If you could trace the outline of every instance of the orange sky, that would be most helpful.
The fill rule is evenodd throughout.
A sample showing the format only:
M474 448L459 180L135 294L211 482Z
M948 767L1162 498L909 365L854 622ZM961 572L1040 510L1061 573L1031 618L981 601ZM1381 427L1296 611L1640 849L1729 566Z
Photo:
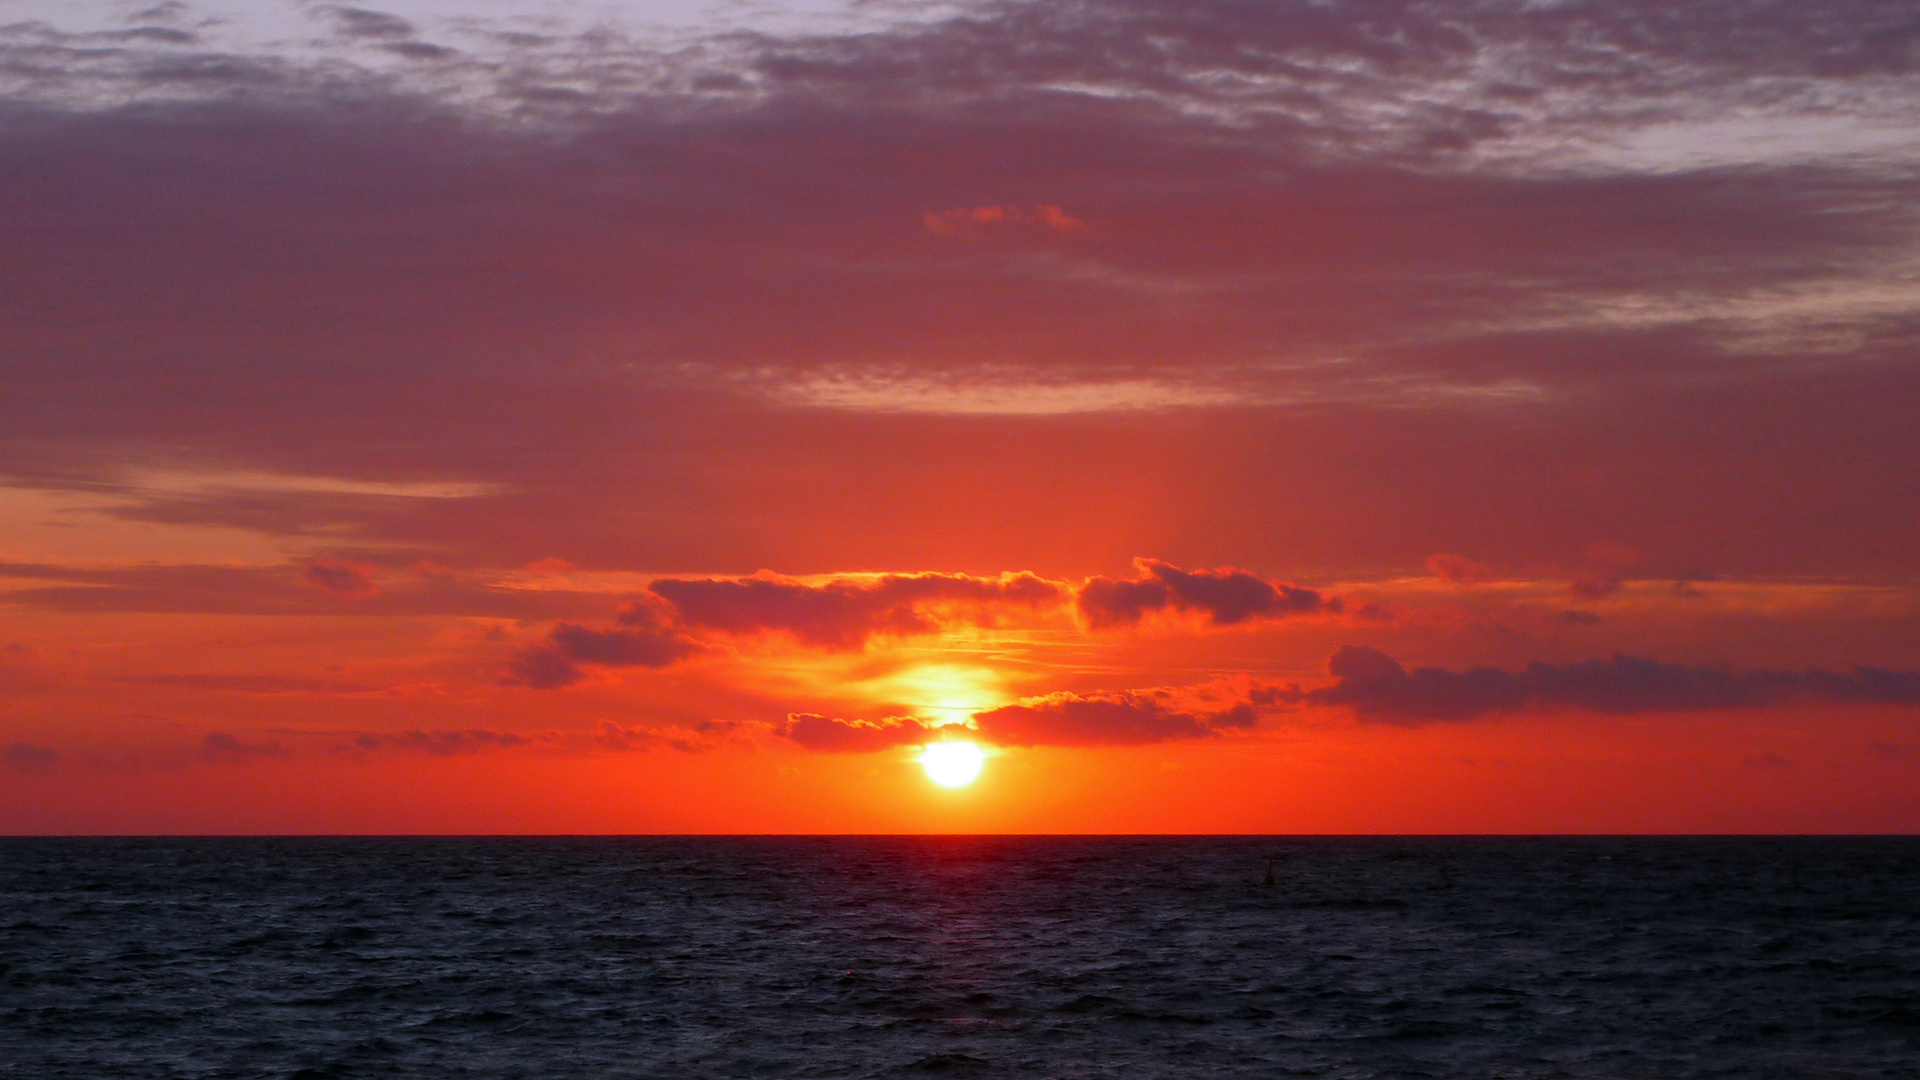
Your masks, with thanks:
M0 52L30 69L0 138L0 832L1913 832L1920 820L1920 292L1914 270L1918 74L1876 45L1874 13L1833 8L1756 18L1713 3L1677 13L1630 0L1601 13L1379 10L1119 0L1061 10L1016 3L892 23L656 39L581 26L520 44L450 19L387 22L376 40L316 9L304 45L235 40L155 7L148 31L0 28ZM990 750L975 784L936 788L913 760L925 742L959 736Z

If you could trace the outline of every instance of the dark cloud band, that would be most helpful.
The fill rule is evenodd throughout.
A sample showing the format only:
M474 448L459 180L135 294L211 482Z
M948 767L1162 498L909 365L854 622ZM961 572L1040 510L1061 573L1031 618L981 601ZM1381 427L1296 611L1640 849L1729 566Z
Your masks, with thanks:
M1334 684L1299 695L1307 703L1350 707L1361 718L1406 722L1473 719L1500 713L1577 710L1622 714L1738 709L1794 703L1920 705L1920 672L1863 667L1844 673L1819 670L1732 670L1720 667L1683 665L1627 656L1559 665L1535 662L1516 672L1484 666L1459 671L1430 667L1407 668L1378 649L1348 645L1335 652L1328 665Z

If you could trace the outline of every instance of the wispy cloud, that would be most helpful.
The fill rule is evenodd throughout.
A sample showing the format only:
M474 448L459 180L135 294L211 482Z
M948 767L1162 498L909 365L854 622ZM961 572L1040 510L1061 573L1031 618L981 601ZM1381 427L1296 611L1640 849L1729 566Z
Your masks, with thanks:
M55 751L29 743L16 741L9 744L0 754L0 760L8 769L18 773L37 774L51 772L61 756Z
M1230 626L1254 620L1278 618L1342 610L1341 601L1290 583L1269 581L1243 570L1230 569L1186 571L1155 559L1137 559L1138 576L1130 579L1091 578L1075 592L1076 611L1095 629L1136 624L1148 616L1163 611L1199 614L1211 625Z
M1363 718L1409 723L1440 720L1468 720L1500 713L1573 710L1626 714L1743 709L1792 703L1920 705L1920 672L1861 667L1845 673L1822 670L1737 669L1677 664L1623 655L1568 664L1532 663L1516 672L1485 666L1458 671L1431 667L1407 668L1377 649L1345 645L1327 663L1335 683L1298 696L1310 704L1346 706Z
M1063 746L1132 745L1212 737L1227 732L1252 728L1259 717L1246 701L1210 710L1196 706L1167 691L1127 691L1092 695L1057 693L976 714L974 722L983 737L997 744L1011 746L1057 745Z
M875 635L922 635L937 632L945 624L994 623L1006 609L1034 611L1060 605L1066 596L1060 585L1028 573L1009 573L990 578L959 574L919 573L840 579L817 584L771 575L731 579L662 578L650 584L649 591L671 604L678 619L688 626L734 634L783 632L804 643L823 648L856 648Z

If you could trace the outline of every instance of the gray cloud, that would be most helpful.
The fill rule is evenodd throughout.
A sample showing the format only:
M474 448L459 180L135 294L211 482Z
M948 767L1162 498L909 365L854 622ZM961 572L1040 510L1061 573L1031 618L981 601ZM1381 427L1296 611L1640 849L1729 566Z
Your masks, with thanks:
M973 720L981 736L995 744L1013 746L1055 745L1063 746L1131 745L1212 737L1228 731L1250 729L1258 717L1251 703L1242 702L1215 709L1198 708L1177 701L1164 691L1125 691L1090 695L1061 693L976 714Z
M958 573L887 574L871 579L843 579L816 585L779 578L697 579L664 578L649 584L649 591L669 602L685 625L736 634L781 631L809 645L842 649L858 648L875 634L912 635L933 633L943 625L926 610L937 607L956 611L962 621L993 624L1003 609L1037 610L1062 603L1066 592L1060 585L1025 572L983 578Z
M342 5L333 5L314 9L331 18L340 34L347 37L386 40L411 38L416 32L414 25L403 18L379 11Z
M203 762L217 764L243 764L263 759L275 759L288 756L292 751L276 743L251 743L229 733L215 732L205 736L198 752L198 758Z
M1407 668L1375 648L1348 645L1335 652L1327 665L1336 682L1298 696L1309 703L1350 707L1361 718L1407 723L1441 720L1470 720L1494 714L1578 710L1617 714L1738 709L1790 703L1920 705L1920 672L1861 667L1847 673L1818 670L1737 670L1708 666L1690 666L1627 656L1558 665L1534 662L1517 672L1483 666L1460 671L1429 667Z
M525 735L481 729L415 730L396 733L361 733L354 738L353 747L362 750L398 750L419 752L439 757L457 756L491 750L524 748L534 745L535 740Z
M668 666L701 650L701 646L678 630L667 625L653 606L633 601L623 606L611 628L594 628L565 622L551 630L545 643L519 651L509 663L505 683L539 689L558 689L578 683L586 677L580 666L657 668Z
M1270 582L1243 570L1228 569L1185 571L1156 559L1135 559L1138 576L1131 579L1091 578L1075 592L1075 607L1092 628L1135 625L1148 614L1164 610L1203 613L1212 625L1228 626L1253 620L1341 610L1341 601L1287 582Z
M55 751L28 743L15 741L9 744L4 751L0 751L0 761L10 770L21 773L35 774L49 772L58 763L60 755Z
M848 720L813 714L796 713L788 716L784 724L776 726L775 733L812 751L850 753L874 752L904 745L918 745L927 742L936 729L923 721L913 718L889 718L879 721Z
M343 598L354 599L370 598L378 595L379 589L374 579L378 568L345 560L325 558L309 559L301 573L301 583L317 590Z

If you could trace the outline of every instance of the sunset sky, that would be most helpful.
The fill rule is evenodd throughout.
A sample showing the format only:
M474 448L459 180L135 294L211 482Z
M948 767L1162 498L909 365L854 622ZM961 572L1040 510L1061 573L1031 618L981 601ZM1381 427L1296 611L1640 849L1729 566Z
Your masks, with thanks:
M1920 12L1910 1L1187 0L1009 3L134 0L0 0L0 832L1912 832L1920 829ZM978 781L943 788L915 762L925 745L963 738L987 752Z

